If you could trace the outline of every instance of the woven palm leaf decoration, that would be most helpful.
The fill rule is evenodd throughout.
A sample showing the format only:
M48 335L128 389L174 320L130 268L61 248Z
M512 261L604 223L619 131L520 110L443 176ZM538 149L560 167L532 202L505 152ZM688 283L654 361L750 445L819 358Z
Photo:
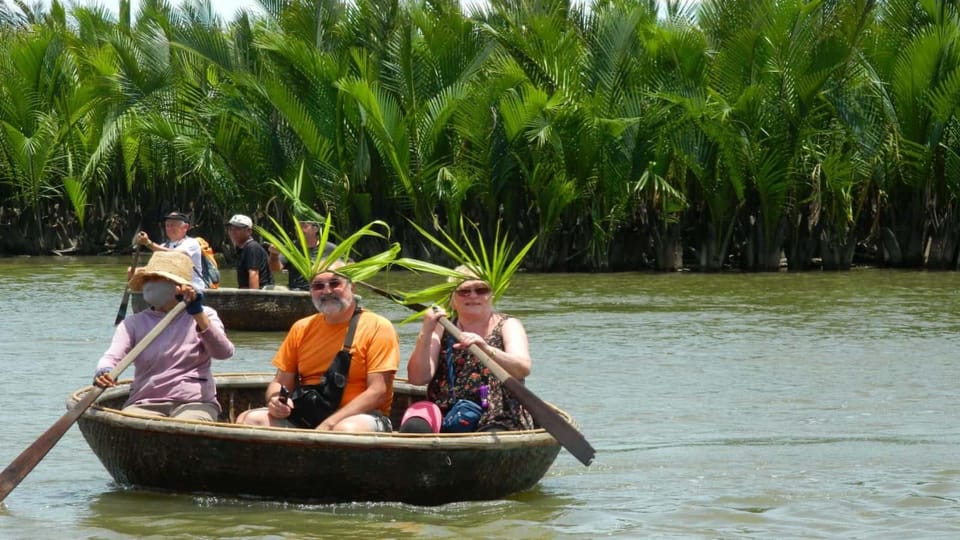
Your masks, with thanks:
M349 236L337 237L332 229L329 213L321 222L319 234L319 245L321 249L315 260L311 258L305 237L300 226L301 222L294 217L296 238L291 238L279 223L271 217L270 219L274 227L273 231L257 226L256 231L278 250L294 269L309 280L315 275L328 270L336 261L343 261L343 266L336 267L335 272L349 279L354 283L368 279L395 261L400 251L399 243L394 242L384 251L358 261L351 258L356 243L367 236L387 240L390 235L390 228L385 222L378 220L369 223ZM336 247L324 257L322 248L336 237Z
M439 238L415 223L410 223L424 238L436 246L458 265L464 267L466 272L415 259L405 258L398 259L392 263L416 272L447 278L443 282L420 290L401 293L406 303L435 304L443 306L447 311L451 311L450 299L455 289L464 281L478 279L487 283L491 288L494 302L500 298L510 286L511 278L519 268L524 258L538 238L533 238L514 255L513 244L505 232L501 233L501 223L498 221L493 241L487 245L478 226L470 221L468 230L460 220L460 239L456 239L439 227L435 220L434 227L440 232ZM418 318L418 313L407 320Z

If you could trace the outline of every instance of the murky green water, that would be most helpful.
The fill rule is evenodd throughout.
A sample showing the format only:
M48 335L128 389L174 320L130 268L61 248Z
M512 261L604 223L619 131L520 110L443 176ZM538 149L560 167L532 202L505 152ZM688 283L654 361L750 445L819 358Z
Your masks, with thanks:
M505 500L421 508L398 504L294 505L258 501L130 491L114 484L74 427L0 507L0 538L300 538L304 537L403 538L421 537L618 538L941 538L960 537L960 363L957 359L960 274L860 270L842 274L702 275L697 274L523 275L500 307L522 318L530 335L535 364L528 384L538 395L574 414L599 456L587 469L564 451L536 489ZM96 360L110 342L127 260L108 258L0 259L0 330L3 346L0 350L0 466L5 466L62 414L66 394L88 383ZM281 334L233 334L238 355L216 366L218 372L265 371ZM369 294L367 305L398 322L407 312ZM400 327L404 358L409 351L417 325ZM410 276L394 275L390 286L410 285Z

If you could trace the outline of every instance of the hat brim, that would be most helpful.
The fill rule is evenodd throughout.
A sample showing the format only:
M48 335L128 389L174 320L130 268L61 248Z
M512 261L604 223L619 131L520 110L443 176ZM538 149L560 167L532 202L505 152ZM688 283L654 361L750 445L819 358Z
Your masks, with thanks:
M181 285L191 285L190 281L185 280L175 274L164 271L146 271L140 270L135 273L128 283L130 290L134 292L138 292L142 291L143 285L147 278L158 277L169 280Z

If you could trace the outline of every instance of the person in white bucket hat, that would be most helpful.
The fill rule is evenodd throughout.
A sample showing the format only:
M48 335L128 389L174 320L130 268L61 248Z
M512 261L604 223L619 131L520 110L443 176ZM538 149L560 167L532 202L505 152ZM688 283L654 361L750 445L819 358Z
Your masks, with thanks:
M181 251L157 251L151 257L147 265L137 270L129 282L130 291L142 292L144 299L151 307L124 319L116 328L111 345L98 362L93 384L102 387L114 386L115 382L108 373L182 300L188 306L134 360L135 373L129 396L122 411L152 416L163 416L215 422L221 412L212 371L212 359L226 359L233 356L235 348L225 333L223 324L213 308L203 306L203 293L192 286L193 265L189 257Z

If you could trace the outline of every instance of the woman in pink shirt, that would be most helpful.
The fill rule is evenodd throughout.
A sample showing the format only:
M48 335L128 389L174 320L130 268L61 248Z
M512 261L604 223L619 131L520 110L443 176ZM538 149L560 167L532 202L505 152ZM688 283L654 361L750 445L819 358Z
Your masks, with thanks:
M216 397L216 389L211 367L211 359L226 359L234 354L234 346L225 334L223 325L214 309L202 305L203 294L191 285L193 265L188 255L178 251L156 251L147 264L136 272L128 284L131 291L142 291L144 300L153 307L128 317L117 327L111 345L98 362L94 383L102 388L116 385L109 373L163 318L181 299L188 305L134 361L135 373L129 397L123 407L124 411L155 416L164 416L195 420L216 421L221 409Z

